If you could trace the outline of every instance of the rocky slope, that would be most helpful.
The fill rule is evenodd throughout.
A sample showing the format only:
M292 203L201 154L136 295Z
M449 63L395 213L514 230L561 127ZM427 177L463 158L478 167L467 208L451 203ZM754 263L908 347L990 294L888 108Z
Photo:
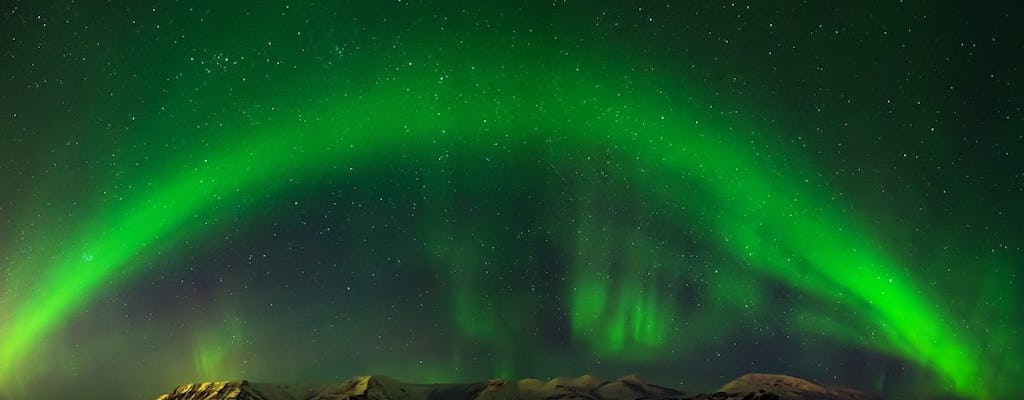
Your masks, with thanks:
M297 389L282 385L260 384L252 384L247 381L229 381L198 383L179 386L169 393L159 396L156 400L304 400L308 398L308 390L302 389Z
M858 400L879 400L880 398L865 392L847 388L826 386L813 383L803 379L784 375L764 374L747 374L724 385L719 392L740 393L762 392L774 394L782 399L825 400L839 399Z
M613 380L603 380L591 375L584 375L576 378L559 377L546 381L531 378L516 381L496 380L464 384L419 384L402 382L383 376L362 376L348 381L316 388L301 389L280 385L256 384L245 381L200 383L181 386L161 396L156 400L622 400L626 399L725 400L876 400L879 398L856 390L820 385L801 379L783 375L749 374L727 383L716 393L688 395L676 390L646 383L632 375Z

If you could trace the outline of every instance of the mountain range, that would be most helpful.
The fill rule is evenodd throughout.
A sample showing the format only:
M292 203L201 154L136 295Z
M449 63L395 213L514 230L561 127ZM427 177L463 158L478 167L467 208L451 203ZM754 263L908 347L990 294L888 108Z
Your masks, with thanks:
M688 394L678 390L647 383L633 374L612 380L603 380L592 375L576 377L558 377L547 381L538 379L504 380L493 379L488 381L458 384L446 383L425 384L404 382L384 376L362 376L343 382L310 388L277 384L231 381L196 383L180 386L170 392L159 396L156 400L627 400L652 399L683 400L881 400L876 396L853 389L819 384L791 376L772 374L747 374L729 382L713 393Z

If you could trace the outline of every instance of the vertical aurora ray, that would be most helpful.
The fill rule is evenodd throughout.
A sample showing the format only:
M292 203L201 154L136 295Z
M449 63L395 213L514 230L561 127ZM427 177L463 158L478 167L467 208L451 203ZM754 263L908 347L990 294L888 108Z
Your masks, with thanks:
M197 378L213 376L245 376L244 370L237 361L246 333L240 324L239 317L227 312L223 317L224 322L195 332L196 337L194 341L193 358Z
M272 191L332 172L339 166L362 168L384 163L396 153L429 154L443 148L467 153L484 152L497 141L543 141L545 132L561 132L587 148L606 148L617 158L632 160L665 180L655 191L663 204L691 201L694 196L674 184L682 176L691 177L710 202L712 230L723 239L715 242L759 272L812 294L837 301L848 309L866 310L886 334L884 344L853 338L864 347L894 349L902 356L931 367L953 383L952 391L984 399L1001 394L983 392L983 387L1001 387L987 380L971 338L951 327L914 283L856 221L832 210L827 191L800 181L801 174L729 138L724 127L697 126L668 99L638 101L614 92L603 77L585 77L571 72L576 66L555 65L530 71L516 83L478 77L461 85L444 86L431 74L406 74L394 84L381 85L357 97L310 111L310 122L261 127L245 136L253 139L230 144L201 158L208 162L158 176L153 190L139 194L76 234L82 246L66 250L52 265L35 265L49 273L14 307L15 313L0 335L0 387L18 382L17 366L74 312L116 280L125 285L135 273L135 261L177 233L201 235L205 228L192 217L216 205L255 191ZM643 251L612 256L615 240L598 243L579 243L566 304L574 335L605 356L621 356L631 344L659 350L671 343L672 296L651 290L634 297L633 293L652 287L645 277L623 277L612 269L615 263L654 264ZM471 280L457 283L452 306L461 333L496 345L511 338L492 308L486 307L465 288L477 283ZM454 243L455 263L475 270L482 256L460 251ZM214 369L217 356L197 353L198 369ZM613 289L608 283L613 274L627 283ZM513 374L514 367L499 363L500 374ZM674 217L683 225L691 215L682 211ZM770 151L790 155L784 146L772 145ZM412 96L408 93L436 93L436 97Z
M621 229L613 223L611 228L601 225L600 220L611 216L594 215L598 207L588 206L577 219L579 225L571 269L571 284L568 290L568 308L572 311L570 324L574 338L608 357L627 359L643 359L666 345L672 326L667 320L677 313L672 306L676 299L672 296L659 293L659 286L674 277L668 267L661 266L660 251L648 242L642 233L633 228ZM614 200L605 200L612 203L612 209L627 207ZM597 188L590 188L586 191L597 193Z

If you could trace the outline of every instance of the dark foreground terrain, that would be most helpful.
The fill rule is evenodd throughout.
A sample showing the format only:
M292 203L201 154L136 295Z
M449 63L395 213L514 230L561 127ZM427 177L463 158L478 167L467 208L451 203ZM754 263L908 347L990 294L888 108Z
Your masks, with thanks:
M507 380L495 380L463 384L421 384L401 382L384 376L364 376L340 383L313 388L303 388L284 385L256 383L246 381L198 383L181 386L166 394L160 395L156 400L424 400L619 400L630 399L726 400L880 400L877 396L851 389L827 386L784 375L762 374L748 374L727 383L714 393L689 394L678 390L646 383L633 375L613 380L603 380L588 374L575 378L560 377L547 381L537 379Z

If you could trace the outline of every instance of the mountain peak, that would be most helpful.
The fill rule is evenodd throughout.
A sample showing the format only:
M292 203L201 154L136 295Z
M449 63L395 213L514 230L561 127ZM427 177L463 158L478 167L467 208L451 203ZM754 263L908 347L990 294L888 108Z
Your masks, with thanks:
M259 398L252 393L248 380L243 380L239 381L220 381L188 384L177 387L172 391L157 398L157 400L206 400L210 399L235 400L246 400Z
M776 394L779 398L784 399L827 400L832 399L867 400L878 400L878 397L865 392L843 387L823 385L792 376L777 374L752 373L747 374L727 383L720 388L718 392L737 393L768 392Z
M633 373L629 374L619 378L620 381L628 382L638 384L642 384L646 383L637 375L638 374Z

